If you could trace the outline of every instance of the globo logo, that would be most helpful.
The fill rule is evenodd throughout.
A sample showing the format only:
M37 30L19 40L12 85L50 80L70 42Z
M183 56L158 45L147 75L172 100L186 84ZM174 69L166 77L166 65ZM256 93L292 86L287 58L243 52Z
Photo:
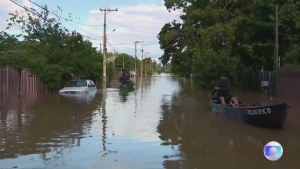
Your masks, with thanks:
M281 158L281 157L283 153L283 149L281 145L280 143L279 145L279 143L275 141L270 141L272 142L267 143L264 148L264 154L267 159L271 161L276 161Z

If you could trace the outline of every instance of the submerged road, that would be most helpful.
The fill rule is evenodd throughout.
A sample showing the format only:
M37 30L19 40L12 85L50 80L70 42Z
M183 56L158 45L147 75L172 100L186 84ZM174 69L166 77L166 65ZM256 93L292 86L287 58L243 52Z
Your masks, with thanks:
M262 128L239 123L213 112L210 105L202 106L210 92L199 91L190 80L179 79L166 74L162 74L139 81L136 86L136 90L131 92L121 92L116 89L108 88L105 99L106 103L104 108L102 92L91 98L68 98L54 94L42 95L30 93L23 97L21 102L14 96L1 95L0 102L1 119L0 124L0 168L19 168L30 169L34 168L69 169L152 169L257 169L300 169L300 116L299 112L300 108L299 102L280 98L269 99L271 97L248 92L234 91L233 95L237 96L239 100L257 103L272 104L284 101L291 106L284 128L275 130ZM275 162L268 161L263 155L263 146L270 141L278 141L283 147L283 155L281 159Z

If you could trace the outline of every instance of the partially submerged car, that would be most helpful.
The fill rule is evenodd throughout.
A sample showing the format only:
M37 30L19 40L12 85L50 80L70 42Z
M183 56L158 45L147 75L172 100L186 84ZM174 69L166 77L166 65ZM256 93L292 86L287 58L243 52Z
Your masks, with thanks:
M63 89L59 90L59 93L62 94L75 94L92 93L90 92L94 93L96 90L97 92L97 88L95 84L92 80L70 80Z

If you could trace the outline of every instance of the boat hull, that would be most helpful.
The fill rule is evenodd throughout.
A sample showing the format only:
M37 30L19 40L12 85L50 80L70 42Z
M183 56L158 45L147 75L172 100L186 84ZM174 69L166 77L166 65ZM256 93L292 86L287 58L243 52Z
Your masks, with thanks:
M290 107L285 103L267 106L253 105L246 106L246 105L235 107L229 105L227 106L220 105L217 99L212 99L211 101L211 105L214 111L215 111L225 116L233 119L239 122L247 123L247 124L264 127L273 128L282 128L286 118L287 114L287 109Z
M121 84L120 86L120 90L133 89L134 87L134 82L132 81L128 81L128 83L126 84Z

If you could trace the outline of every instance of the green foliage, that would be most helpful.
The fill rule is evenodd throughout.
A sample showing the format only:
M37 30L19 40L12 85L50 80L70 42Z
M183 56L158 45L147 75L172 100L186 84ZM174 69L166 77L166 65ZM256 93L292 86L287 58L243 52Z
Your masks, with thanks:
M226 75L229 79L234 79L236 72L236 68L235 70L238 61L237 59L229 56L230 54L228 50L224 50L220 51L220 54L219 54L211 49L207 50L205 50L198 53L196 53L196 60L194 65L194 69L195 73L194 72L193 77L199 81L201 86L205 86L206 87L214 83L216 81L215 80L219 79L222 73L225 73Z
M8 65L17 70L30 69L32 73L41 79L43 83L53 89L60 86L61 82L68 80L73 76L77 76L83 79L91 79L95 81L98 81L102 79L103 64L102 61L102 54L96 51L91 42L84 40L82 35L75 31L70 31L62 26L62 18L50 16L46 5L41 12L39 17L33 16L28 12L26 16L22 16L17 12L8 14L12 17L8 21L8 25L7 29L10 29L13 25L17 25L22 32L23 40L21 43L16 36L12 36L4 32L0 34L0 64L4 65ZM107 70L108 78L112 78L114 71L112 66L108 65ZM108 58L113 53L107 53ZM19 38L22 35L18 35Z
M184 10L181 16L182 22L173 21L164 25L158 35L160 47L164 52L160 59L164 66L171 61L172 68L172 72L180 76L186 76L193 73L199 79L209 78L208 81L216 80L214 76L208 76L209 72L198 72L201 71L218 70L205 68L200 69L196 65L207 66L214 67L211 62L206 56L211 56L218 59L225 58L231 61L238 60L238 64L228 65L222 68L225 71L231 72L233 67L236 70L259 70L263 67L265 71L274 69L275 43L275 4L279 5L279 24L278 28L279 32L279 54L283 59L287 66L296 58L292 59L290 50L294 49L294 45L299 46L300 38L299 34L300 28L300 2L292 0L258 0L254 1L250 0L237 0L215 1L201 0L197 1L181 0L165 0L165 5L168 10Z
M284 65L287 67L294 68L300 68L300 48L299 46L295 46L293 50L291 50L288 54L287 52L286 56L283 61L288 64Z
M107 64L106 73L107 73L107 77L108 79L112 79L114 76L115 71L113 67L113 64Z
M123 68L123 56L124 58L124 68L128 69L129 70L135 69L134 68L135 59L134 57L124 53L120 53L122 54L117 54L117 56L115 62L115 67L118 68Z

